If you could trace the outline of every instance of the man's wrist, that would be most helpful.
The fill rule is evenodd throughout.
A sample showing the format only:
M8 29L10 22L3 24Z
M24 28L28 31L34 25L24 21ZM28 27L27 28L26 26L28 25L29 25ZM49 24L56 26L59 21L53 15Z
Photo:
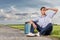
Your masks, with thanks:
M47 8L47 10L53 10L51 8Z

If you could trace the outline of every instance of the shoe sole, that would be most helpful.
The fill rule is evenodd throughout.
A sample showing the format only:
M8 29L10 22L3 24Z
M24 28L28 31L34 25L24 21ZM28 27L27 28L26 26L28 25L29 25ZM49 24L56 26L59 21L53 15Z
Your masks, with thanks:
M37 37L41 37L36 35L35 35Z
M33 36L27 35L27 37L36 37L36 35Z

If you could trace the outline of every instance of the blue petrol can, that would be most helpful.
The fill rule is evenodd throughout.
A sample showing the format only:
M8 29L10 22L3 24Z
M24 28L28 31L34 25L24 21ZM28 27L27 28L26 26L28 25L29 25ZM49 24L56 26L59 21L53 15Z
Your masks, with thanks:
M25 22L24 33L26 34L30 33L31 24L27 22Z

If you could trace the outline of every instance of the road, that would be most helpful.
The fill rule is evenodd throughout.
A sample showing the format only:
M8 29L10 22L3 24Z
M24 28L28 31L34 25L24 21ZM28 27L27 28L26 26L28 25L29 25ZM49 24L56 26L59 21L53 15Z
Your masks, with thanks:
M26 37L26 36L23 31L22 31L18 29L14 29L7 26L0 26L0 40L54 40L52 38L46 37Z

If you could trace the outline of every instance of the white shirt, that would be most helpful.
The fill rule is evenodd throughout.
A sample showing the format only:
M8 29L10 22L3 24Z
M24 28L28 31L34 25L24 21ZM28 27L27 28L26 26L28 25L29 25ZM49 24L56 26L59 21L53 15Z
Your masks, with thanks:
M43 28L45 27L50 23L52 23L52 19L55 14L53 11L48 11L50 12L46 12L49 14L45 14L47 15L42 17L42 16L37 17L37 18L31 20L38 22L37 23L38 25Z

